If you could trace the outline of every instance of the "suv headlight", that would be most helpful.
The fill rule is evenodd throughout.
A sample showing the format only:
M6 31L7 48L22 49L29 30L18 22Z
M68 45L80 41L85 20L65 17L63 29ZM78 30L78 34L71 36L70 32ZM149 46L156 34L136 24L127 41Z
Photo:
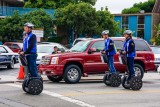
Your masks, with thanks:
M51 64L58 64L59 57L52 57L51 62Z

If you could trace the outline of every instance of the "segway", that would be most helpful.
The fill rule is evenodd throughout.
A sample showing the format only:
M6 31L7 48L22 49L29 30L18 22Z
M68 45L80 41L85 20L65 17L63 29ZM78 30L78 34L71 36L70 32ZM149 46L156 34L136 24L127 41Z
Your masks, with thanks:
M103 78L103 81L106 86L117 87L119 87L121 84L121 76L118 74L111 74L110 72L110 68L108 67L109 68L109 72L105 72L105 74ZM101 54L101 59L103 64L104 63L108 64L108 60L106 54Z
M23 91L32 95L38 95L42 92L43 88L43 80L41 76L37 77L31 77L29 71L27 62L26 57L26 55L19 55L19 60L21 64L24 68L25 79L24 80L22 84L22 87Z
M123 52L121 49L120 53L119 58L120 63L126 65L127 70L126 71L123 77L122 78L122 85L125 89L140 90L142 88L143 84L142 80L140 76L137 76L131 77L130 81L127 81L129 75L127 74L129 74L129 70L127 64L127 59L126 55L121 52Z

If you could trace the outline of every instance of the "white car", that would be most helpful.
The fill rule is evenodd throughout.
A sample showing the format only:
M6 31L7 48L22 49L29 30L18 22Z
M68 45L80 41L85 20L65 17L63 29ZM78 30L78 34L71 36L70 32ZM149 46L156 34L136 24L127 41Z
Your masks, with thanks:
M151 46L151 48L153 52L155 57L155 62L154 60L156 67L157 65L157 69L160 65L160 47L156 46Z
M6 46L2 45L0 45L0 67L8 66L7 67L7 68L12 69L14 68L14 64L18 63L18 57L19 55L18 54L13 52L11 49Z
M57 46L58 47L58 51L62 52L66 52L68 49L61 45L57 43L53 43L51 44L39 44L37 47L37 52L38 56L37 59L36 64L39 65L42 58L42 57L47 55L52 54L52 53L54 50L54 46Z

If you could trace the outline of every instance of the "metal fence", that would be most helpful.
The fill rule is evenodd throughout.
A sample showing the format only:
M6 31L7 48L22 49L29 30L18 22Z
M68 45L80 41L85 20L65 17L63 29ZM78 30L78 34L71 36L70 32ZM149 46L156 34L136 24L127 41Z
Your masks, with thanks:
M0 6L0 16L12 16L14 12L14 11L18 11L18 12L20 15L27 14L35 10L40 10L40 8L28 8L18 7L14 7ZM54 12L54 10L52 9L44 9L46 13L52 16L53 16Z

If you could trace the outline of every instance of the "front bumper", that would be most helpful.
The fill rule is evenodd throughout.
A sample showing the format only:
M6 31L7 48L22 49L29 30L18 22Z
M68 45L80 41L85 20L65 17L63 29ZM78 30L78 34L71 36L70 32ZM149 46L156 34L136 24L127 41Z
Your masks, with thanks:
M39 65L39 67L38 68L40 73L42 74L56 76L62 76L63 74L64 65Z

